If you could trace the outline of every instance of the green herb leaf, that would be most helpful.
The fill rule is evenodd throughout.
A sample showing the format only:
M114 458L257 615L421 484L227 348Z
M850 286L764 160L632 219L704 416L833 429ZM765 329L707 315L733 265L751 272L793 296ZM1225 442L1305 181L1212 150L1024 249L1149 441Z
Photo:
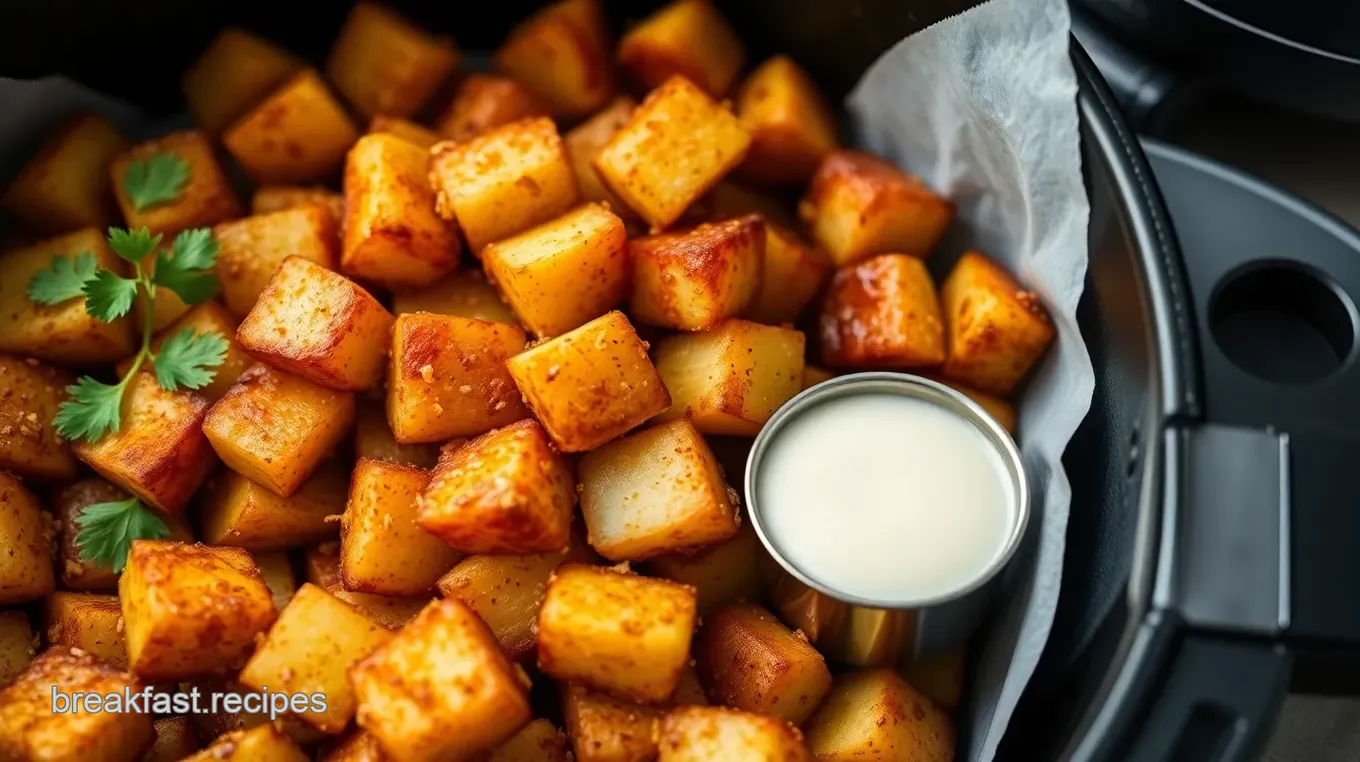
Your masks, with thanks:
M209 384L215 376L214 369L224 361L228 345L227 339L215 332L196 334L192 328L185 328L171 336L162 343L154 362L155 375L162 388L172 391L182 388L199 389Z
M97 269L97 263L92 252L85 251L77 253L74 257L54 257L48 268L36 272L30 280L27 287L28 298L36 304L55 305L82 296L85 283L94 277Z
M137 212L141 212L148 208L176 200L189 178L190 170L188 162L175 153L161 152L133 162L129 165L122 179L123 188Z
M83 560L112 568L116 572L122 572L131 544L139 539L163 539L170 535L168 527L160 517L136 499L113 502L98 503L87 506L73 521L81 529L76 539Z
M163 250L157 255L152 283L172 291L188 304L198 304L212 297L220 284L210 271L215 265L221 246L207 227L184 231L177 236L169 253Z
M109 228L107 239L111 249L121 258L132 263L140 263L161 244L163 236L159 234L152 236L146 227L142 227L135 231L118 228Z
M61 404L53 420L57 432L66 440L95 442L110 430L118 430L121 425L121 402L123 387L119 385L107 385L86 376L78 379L77 383L66 388L68 399Z
M124 278L108 270L99 270L95 277L84 284L84 291L86 298L86 311L97 320L106 323L116 320L129 312L137 294L139 282Z

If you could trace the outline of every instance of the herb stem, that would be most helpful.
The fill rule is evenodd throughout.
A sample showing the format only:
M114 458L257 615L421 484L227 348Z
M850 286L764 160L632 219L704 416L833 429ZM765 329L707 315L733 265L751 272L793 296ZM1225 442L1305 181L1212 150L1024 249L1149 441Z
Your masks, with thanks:
M126 388L129 380L136 376L145 360L152 355L150 348L153 334L155 312L154 307L156 287L146 275L139 263L134 263L135 278L139 285L144 286L147 293L147 297L143 314L142 339L141 346L128 372L118 383L118 388Z

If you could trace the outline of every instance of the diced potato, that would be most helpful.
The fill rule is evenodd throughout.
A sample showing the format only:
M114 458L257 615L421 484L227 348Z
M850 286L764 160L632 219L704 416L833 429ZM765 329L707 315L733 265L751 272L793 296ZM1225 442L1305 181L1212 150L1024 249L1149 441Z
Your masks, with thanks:
M213 233L221 246L216 272L222 285L222 300L233 315L243 319L250 312L287 257L295 256L327 269L336 269L339 262L339 221L324 204L311 203L282 210L264 213L216 226Z
M358 129L315 70L305 69L289 78L281 87L227 130L222 138L226 149L257 184L293 184L323 181L334 175L343 162L345 154L359 137Z
M622 312L613 311L565 334L539 344L510 359L506 365L529 406L560 450L567 452L584 452L614 439L670 406L671 398L647 355L647 348Z
M348 591L344 588L340 573L339 554L339 542L330 542L308 549L303 558L307 581L322 587L339 599L355 607L392 630L399 630L411 621L430 601L431 597L392 597Z
M818 293L831 270L830 261L824 254L806 245L792 231L767 222L762 274L755 292L742 316L754 321L774 325L795 322Z
M582 198L588 201L604 202L612 212L622 216L633 215L633 211L605 186L595 169L593 162L595 153L612 139L615 134L629 121L637 105L631 97L619 96L597 113L568 132L562 139L573 169Z
M92 114L80 114L69 120L48 138L0 199L0 207L16 216L31 228L52 233L64 233L88 227L103 229L119 218L108 185L109 166L116 157L127 149L129 144L107 120Z
M436 193L437 212L446 220L457 219L472 251L478 255L487 244L509 237L563 214L578 203L579 193L572 170L556 128L550 119L534 118L507 124L463 142L442 142L431 150L430 179Z
M757 190L729 181L722 181L686 211L684 219L699 222L710 222L750 214L758 214L766 221L767 227L772 224L781 228L797 230L800 224L791 206L782 198L767 191Z
M830 104L809 75L788 56L778 55L767 60L751 73L743 85L737 99L736 112L743 128L752 138L751 148L738 173L756 182L773 185L804 184L812 177L823 157L837 146L836 123Z
M515 28L495 54L496 67L526 86L548 104L554 116L571 118L583 116L601 107L614 93L614 83L609 36L602 5L598 0L562 0L532 15Z
M414 762L462 758L479 751L488 750L509 739L531 720L526 675L504 657L491 633L472 611L456 600L435 601L391 641L351 668L350 680L358 700L358 725L377 737L385 752L397 759Z
M140 692L142 688L136 679L120 672L92 655L74 648L54 647L43 653L8 687L0 691L0 759L21 761L68 762L136 762L153 743L152 714L108 711L91 712L84 701L77 707L69 706L69 699L74 693L107 695ZM67 712L54 712L54 696L59 690L68 700Z
M824 156L799 207L799 212L815 243L827 252L838 266L850 265L874 254L896 252L922 257L929 255L943 235L953 216L953 205L929 189L921 180L874 156L856 150L836 149Z
M955 733L953 723L947 715L890 669L875 669L841 675L821 708L807 724L806 737L808 748L816 759L837 762L869 758L879 751L891 749L904 757L921 762L951 762L954 758Z
M91 228L41 242L0 256L0 321L0 352L12 353L61 364L87 367L107 364L132 353L135 349L134 327L130 319L124 317L109 323L102 323L87 313L83 296L50 306L36 304L29 300L26 291L35 274L50 267L57 257L73 257L82 252L92 252L98 269L107 269L119 274L126 274L124 263L109 249L102 230Z
M404 118L414 115L434 92L457 69L461 56L452 39L429 34L384 5L372 2L359 2L354 6L331 51L326 66L326 75L365 118L381 114Z
M309 758L289 737L285 732L272 724L266 723L244 730L233 731L220 737L204 750L184 760L184 762L308 762Z
M223 307L214 301L207 301L185 311L181 316L160 330L152 343L152 351L157 352L166 339L188 328L198 335L215 333L227 340L228 346L223 362L213 369L214 374L212 382L196 392L212 401L220 399L235 382L242 372L252 364L253 360L241 350L235 341L236 323ZM133 358L126 358L116 366L117 375L124 376L131 368ZM162 300L158 295L157 304Z
M383 753L376 737L365 731L357 730L346 737L342 742L319 759L323 762L389 762L389 758Z
M218 161L208 137L200 131L192 130L172 133L137 145L119 155L109 167L118 204L129 229L148 227L153 234L163 234L167 242L180 231L191 228L211 226L240 216L242 210L234 189ZM187 166L187 178L174 200L137 209L126 188L127 176L135 163L144 162L163 154L174 155Z
M108 480L125 489L150 506L169 514L179 513L216 464L213 450L204 434L204 423L210 403L198 393L183 391L172 392L162 389L151 372L142 371L129 384L123 396L121 428L107 433L95 443L80 441L72 445L76 456Z
M963 646L952 651L912 665L907 669L905 677L909 684L951 715L958 710L963 691L967 662L967 650Z
M804 390L835 377L835 374L821 368L810 365L805 365L804 369L802 389Z
M346 206L341 267L349 274L391 288L416 287L436 280L457 267L461 244L454 225L435 214L435 194L428 181L429 151L395 135L377 134L361 137L348 154L344 178Z
M341 573L346 589L389 596L415 596L430 593L441 576L460 560L460 554L416 524L417 501L430 479L430 474L424 470L363 458L356 465L352 476L348 502L341 523Z
M297 583L294 573L291 559L286 551L258 551L250 553L254 562L271 594L276 610L282 611L291 600L297 589Z
M571 740L577 762L647 762L656 758L657 746L652 733L654 724L661 714L662 709L612 697L604 692L595 691L577 683L561 683L563 716L567 734Z
M60 437L51 423L61 402L66 399L65 389L75 378L70 374L12 356L0 355L0 470L8 470L17 475L41 481L66 480L76 477L77 463L66 441Z
M202 748L196 732L187 715L160 717L154 721L154 731L155 739L151 748L140 762L177 762L191 756Z
M424 529L463 553L520 554L544 553L568 547L572 516L576 500L575 483L569 463L553 448L541 426L531 418L491 431L465 444L451 443L444 446L427 488L419 499L418 522Z
M1005 430L1015 436L1017 429L1017 414L1014 404L1002 398L976 389L956 381L930 374L925 374L926 377L948 386L968 397L975 402L1000 423Z
M650 89L661 85L674 75L683 75L715 97L723 97L730 90L745 62L745 50L737 35L708 0L676 0L655 13L629 31L619 44L619 63L644 87Z
M710 331L672 336L662 341L655 352L656 366L674 404L657 419L663 421L688 416L700 432L754 437L775 411L802 389L804 338L801 332L788 328L769 326L736 319L725 321Z
M524 119L547 115L545 106L520 83L508 78L487 74L471 73L460 82L449 105L436 122L436 132L446 139L457 141L465 141L478 136L492 129Z
M275 185L261 187L256 190L252 199L251 214L258 215L306 206L321 205L328 209L337 225L343 217L344 203L342 195L328 188L316 186L308 187Z
M440 140L440 136L431 129L402 118L383 115L378 115L373 117L370 123L368 135L385 134L398 137L424 149L428 149Z
M629 252L634 266L633 289L629 312L642 323L688 331L707 330L726 318L734 317L747 308L760 283L766 245L765 224L759 216L750 215L713 224L703 224L684 232L658 234L630 241Z
M55 592L47 597L44 608L44 626L48 645L80 648L119 670L126 670L128 666L127 651L120 622L121 612L118 596L68 592Z
M812 758L803 744L803 737L797 728L777 719L723 707L684 707L670 712L662 718L658 730L659 762L746 762L752 760L768 760L772 762L811 762Z
M58 546L60 558L61 586L66 589L89 592L116 592L118 576L108 565L84 559L78 540L81 529L75 521L90 504L125 501L131 497L127 492L100 478L92 477L71 484L56 493L52 500L52 507L61 528L61 536ZM170 539L192 543L194 537L189 526L180 516L161 516L170 532Z
M428 469L434 466L438 455L438 446L431 444L403 444L396 441L387 421L384 405L379 402L365 401L358 404L355 428L355 459L369 458L396 464Z
M415 312L397 317L393 331L391 356L387 382L387 418L397 441L405 443L436 442L481 434L525 418L529 414L506 367L506 360L524 349L525 333L517 326L479 320Z
M335 536L338 527L328 517L338 516L344 511L348 481L346 469L338 463L325 463L292 495L284 497L234 471L226 470L217 475L199 503L199 523L202 542L213 545L226 545L261 551L290 548L320 541Z
M572 756L568 749L566 735L548 720L538 719L526 726L510 739L485 756L473 758L478 762L571 762Z
M302 65L300 60L268 41L239 28L229 27L221 32L193 65L183 75L182 84L189 110L198 128L211 135L217 135L254 107L277 88Z
M972 386L982 391L1003 395L1010 395L1051 343L1056 332L1035 292L1024 290L1004 268L978 252L967 252L960 258L942 285L940 294L947 328L947 355L941 372L946 377Z
M669 226L689 207L743 160L751 141L732 114L683 77L675 76L650 93L629 120L595 156L594 165L603 183L657 231Z
M296 492L347 433L354 419L354 394L330 390L264 365L255 365L242 374L237 383L211 410L203 424L203 431L228 468L284 497Z
M550 579L539 617L538 667L558 680L576 680L587 686L639 702L656 704L670 699L689 660L689 646L696 622L695 589L665 580L646 578L616 570L573 563L560 566Z
M822 361L829 366L847 368L913 368L937 366L945 360L945 329L934 284L921 259L902 254L883 254L837 271L833 277L823 304L819 320Z
M495 289L488 283L480 270L473 269L455 272L437 283L423 289L399 292L392 296L392 311L397 315L418 312L425 312L513 325L518 325L518 320L513 312L503 301Z
M695 587L697 591L697 603L700 614L705 615L715 607L726 603L759 600L763 587L759 565L762 557L767 555L750 523L743 524L736 537L694 554L676 553L653 558L647 566L651 574Z
M7 686L27 667L35 654L36 639L32 631L28 617L23 610L0 610L0 688Z
M539 336L559 335L602 315L622 302L628 293L630 272L625 226L620 218L604 207L590 203L512 238L489 245L483 250L482 258L489 277L496 283L522 324Z
M736 603L722 606L707 616L695 644L697 671L706 693L723 704L747 711L773 716L799 725L810 716L831 688L832 678L824 659L808 642L805 636L788 629L772 614L754 603Z

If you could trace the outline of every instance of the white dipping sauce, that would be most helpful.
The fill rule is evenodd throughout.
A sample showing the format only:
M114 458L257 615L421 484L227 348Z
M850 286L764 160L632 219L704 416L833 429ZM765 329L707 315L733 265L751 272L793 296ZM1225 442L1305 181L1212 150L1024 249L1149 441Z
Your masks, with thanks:
M766 447L757 481L762 529L773 546L801 573L831 590L884 604L932 599L972 585L1002 553L1016 520L1014 487L999 451L969 420L927 401L881 391L827 399L793 415Z

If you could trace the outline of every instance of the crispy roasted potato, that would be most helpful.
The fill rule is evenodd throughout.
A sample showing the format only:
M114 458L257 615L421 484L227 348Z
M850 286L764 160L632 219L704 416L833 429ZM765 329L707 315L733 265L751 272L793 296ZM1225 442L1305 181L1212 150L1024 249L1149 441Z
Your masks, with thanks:
M385 367L394 317L369 293L349 279L308 260L289 255L237 330L237 341L247 353L278 368L325 387L349 391L369 389L379 384Z
M461 602L446 599L432 603L392 640L351 668L350 681L358 700L358 725L377 737L384 751L397 759L413 762L463 757L493 748L510 738L532 719L527 693L528 681L522 670L507 660L483 622Z
M835 377L836 374L815 366L809 365L805 365L804 370L802 388L804 390Z
M571 762L572 758L565 734L549 721L544 719L537 719L527 725L507 741L483 756L474 757L475 762Z
M204 750L184 760L184 762L308 762L309 758L285 732L272 724L264 723L248 729L233 731L220 737Z
M222 286L222 301L237 319L247 316L287 257L294 256L310 261L323 268L335 270L339 263L339 223L327 206L320 203L309 203L300 206L264 213L216 226L213 233L221 246L216 272Z
M290 496L284 497L234 471L224 470L216 476L199 504L200 540L211 545L229 545L257 551L292 548L334 537L337 532L336 524L327 518L339 515L344 511L348 479L346 469L338 463L325 463Z
M40 481L67 480L75 477L78 465L66 441L58 435L52 421L58 407L66 398L65 388L75 380L73 375L12 356L0 355L0 470L7 470L19 476Z
M165 340L181 331L188 329L199 335L215 333L221 336L229 343L222 363L214 368L212 381L207 385L195 391L210 401L219 400L235 382L242 372L252 364L253 360L241 350L235 341L236 323L223 307L214 301L207 301L185 311L180 317L159 330L151 345L152 352L158 352ZM116 372L121 377L131 370L133 358L126 358L116 366Z
M758 759L773 762L811 762L812 758L803 744L803 738L798 729L778 719L723 707L683 707L671 711L662 718L657 731L659 753L658 762L751 762Z
M630 311L637 320L651 325L688 331L707 330L726 318L737 316L748 306L760 283L766 243L765 224L759 216L750 215L717 223L704 224L684 232L656 234L629 242L629 253L635 269Z
M336 87L363 116L372 117L381 114L404 118L413 116L435 91L457 69L461 56L452 39L427 33L383 4L364 1L354 5L331 51L326 66L326 74Z
M740 39L708 0L676 0L655 13L629 31L620 42L618 55L620 64L646 89L658 87L675 75L683 75L715 97L725 96L731 88L745 62L745 51Z
M616 133L629 121L637 105L631 97L619 96L598 112L568 132L562 139L573 169L582 198L588 201L602 202L613 212L621 216L634 216L633 211L605 186L594 167L593 161L596 152L611 140Z
M297 491L335 446L345 437L354 419L354 394L324 388L264 365L254 365L240 376L236 385L212 408L203 424L203 431L225 464L234 471L280 495L287 497Z
M830 261L823 253L805 244L791 230L766 222L766 233L761 276L755 292L741 316L751 320L772 325L779 325L795 322L818 293L831 270Z
M328 542L307 549L303 555L305 580L319 586L393 630L399 630L407 624L431 601L433 597L392 597L354 592L344 589L340 571L339 542Z
M424 149L428 149L440 140L440 136L431 129L402 118L383 115L376 115L370 122L368 135L385 134L395 136Z
M92 114L80 114L70 119L44 141L43 145L1 197L0 206L34 229L50 233L65 233L88 227L102 229L119 218L108 183L109 168L114 159L128 148L129 143L109 121Z
M824 704L806 725L807 746L816 759L837 762L870 758L887 750L918 762L953 762L955 735L953 723L947 715L890 669L872 669L839 676Z
M486 280L481 270L474 269L455 272L437 283L426 288L395 293L392 298L393 312L397 315L418 312L425 312L513 325L519 325L516 315L502 300L499 294Z
M627 296L630 270L625 227L621 219L603 206L590 203L514 237L486 246L481 255L489 277L495 282L523 325L539 336L556 336L580 326L614 308Z
M738 173L758 183L777 185L805 183L812 177L823 157L837 146L835 118L829 102L806 72L788 56L778 55L767 60L754 70L742 85L736 104L736 112L743 129L751 135L752 143L748 154Z
M271 599L274 603L276 610L282 611L291 600L297 589L297 583L292 565L292 560L286 551L274 550L276 551L257 551L250 554L271 595Z
M683 212L742 161L751 141L732 114L682 76L675 76L650 93L624 126L597 152L593 163L603 183L656 230L664 229L680 218Z
M688 416L700 432L754 437L774 412L802 389L804 338L800 331L734 319L725 321L709 331L672 336L660 341L655 353L656 368L671 395L672 405L656 419L662 421Z
M137 145L119 155L109 167L116 199L129 229L135 229L145 226L154 234L163 234L167 243L176 233L189 228L209 226L241 216L241 205L231 184L215 155L210 141L204 133L192 130L172 133ZM138 209L126 188L128 173L134 166L163 154L172 154L187 166L187 177L174 200Z
M967 663L967 649L962 646L947 653L913 664L906 670L905 677L907 682L945 711L952 715L957 712L963 692Z
M565 334L535 346L510 359L506 365L529 406L561 451L584 452L614 439L670 406L672 400L646 353L647 348L622 312L613 311Z
M210 135L216 136L262 101L303 65L299 59L270 42L242 29L230 27L223 30L182 77L182 85L188 107L198 128Z
M810 716L831 688L832 678L824 659L801 633L789 630L771 613L751 602L723 605L707 616L694 645L698 675L707 695L724 704L755 713L771 715L798 725Z
M389 762L389 758L384 754L378 742L376 737L366 731L356 729L341 742L320 758L321 762Z
M662 709L613 697L608 694L590 689L578 683L562 682L561 687L563 716L567 734L571 740L577 762L649 762L657 757L657 744L653 737L653 725L662 713Z
M111 593L117 590L118 574L105 564L84 558L78 540L81 529L75 521L88 506L99 503L124 501L131 497L126 491L101 478L90 477L68 485L53 496L51 504L55 516L61 528L61 536L58 546L62 588L79 591ZM170 539L192 543L193 533L181 517L161 516L170 532Z
M822 362L829 366L844 368L916 368L937 366L945 360L945 329L934 284L921 259L903 254L881 254L855 265L839 269L833 277L823 304L819 319Z
M328 188L317 186L293 186L276 185L259 187L252 198L251 212L254 216L306 206L321 205L331 212L333 218L338 226L343 217L344 203L342 195Z
M700 614L705 615L716 606L737 601L754 601L759 599L763 588L759 565L762 557L767 555L750 523L742 525L736 536L694 554L676 553L655 557L648 562L649 573L695 587L697 591L697 603Z
M28 665L36 653L37 639L33 633L27 614L21 610L0 610L0 689L10 684Z
M933 374L921 374L926 377L948 386L970 398L1000 423L1005 430L1014 436L1017 431L1017 412L1014 404L998 396L981 391L962 383Z
M362 401L358 404L355 428L355 459L368 458L406 466L427 469L435 465L438 455L438 446L433 444L406 444L398 443L388 424L384 404L374 401Z
M44 607L44 628L48 645L77 648L92 654L117 669L125 671L128 667L127 651L122 630L120 602L118 596L58 591L48 595Z
M347 113L315 70L304 69L291 77L276 91L227 130L222 139L226 149L257 184L294 184L324 181L334 175L343 162L345 154L359 137L359 132Z
M940 293L947 331L947 346L942 375L985 392L1010 395L1051 343L1056 332L1036 294L1023 289L1005 269L978 252L967 252L961 257L943 283Z
M554 116L570 118L584 116L601 107L614 93L612 53L603 8L599 0L561 0L536 13L513 29L495 55L496 67L529 88L538 98L547 103Z
M460 82L449 105L436 122L436 132L444 138L455 141L465 141L478 136L494 128L525 119L547 115L546 107L520 83L505 77L472 72Z
M417 501L430 479L430 474L423 470L376 460L360 459L354 468L347 505L341 523L341 573L346 589L389 596L416 596L430 593L441 576L460 560L460 554L416 524Z
M771 225L790 230L796 230L801 227L791 205L782 198L768 191L755 189L730 181L722 181L686 211L683 220L697 222L712 222L752 214L759 214L767 222L767 229Z
M140 762L179 762L191 756L202 748L197 733L186 715L160 717L154 721L154 743Z
M689 660L689 648L697 618L694 588L665 580L646 578L613 569L571 563L559 567L550 579L538 620L538 667L558 680L575 680L587 686L642 703L661 703L670 699Z

